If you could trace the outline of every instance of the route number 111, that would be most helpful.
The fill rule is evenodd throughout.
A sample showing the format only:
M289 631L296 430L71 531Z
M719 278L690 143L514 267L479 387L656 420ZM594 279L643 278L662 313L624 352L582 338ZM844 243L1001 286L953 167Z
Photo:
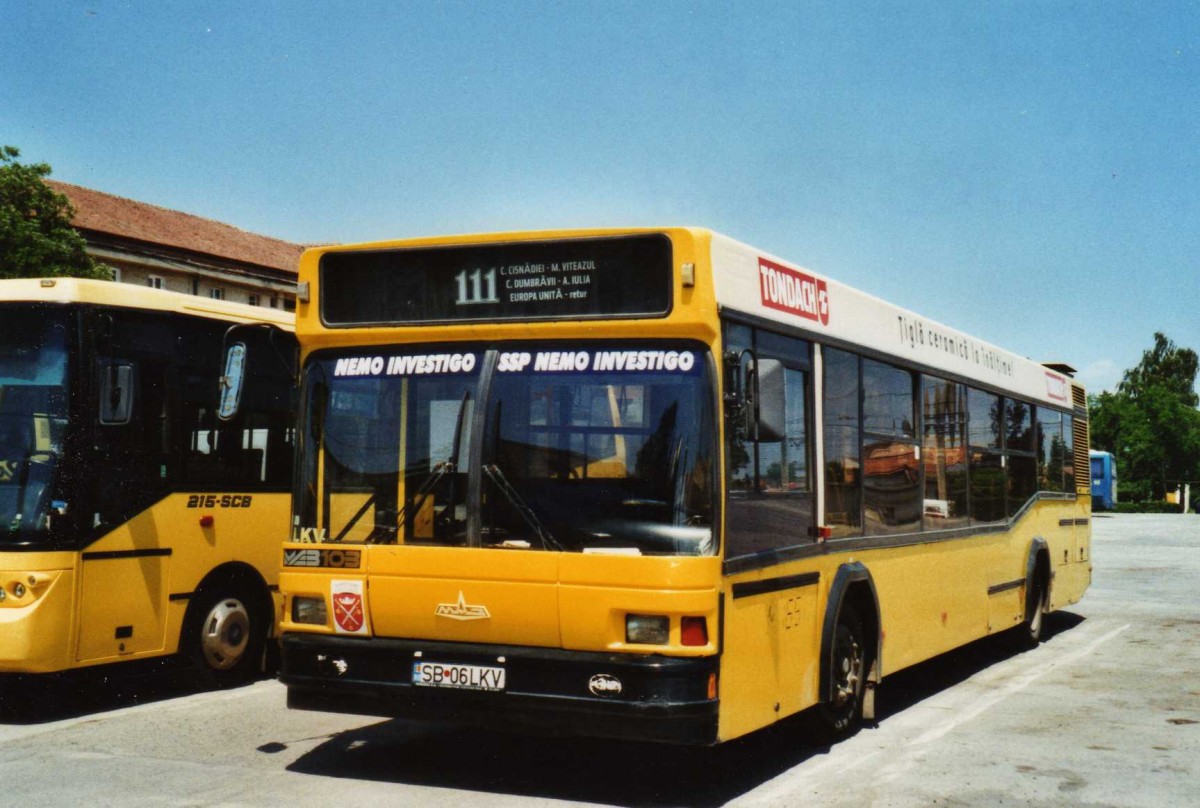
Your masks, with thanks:
M500 303L496 291L496 269L492 268L485 273L480 268L472 271L462 270L455 277L457 285L456 305L465 305L491 303Z

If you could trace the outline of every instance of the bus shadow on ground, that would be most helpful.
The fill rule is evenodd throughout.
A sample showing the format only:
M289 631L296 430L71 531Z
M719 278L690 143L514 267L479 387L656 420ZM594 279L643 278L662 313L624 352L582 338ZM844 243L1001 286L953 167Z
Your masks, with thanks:
M446 730L400 721L387 721L339 734L298 758L287 770L304 774L603 804L645 806L672 805L717 806L733 800L807 760L828 753L829 747L814 742L812 715L803 714L714 749L696 749L621 741L517 736L480 730ZM877 694L877 720L882 722L931 696L1019 653L1000 636L973 643L889 677ZM1085 618L1068 612L1058 612L1046 617L1043 639L1047 642L1081 624ZM273 743L259 750L270 753L282 750Z
M939 657L887 677L877 693L876 713L878 722L905 710L931 696L963 681L995 664L1014 657L1021 652L1007 635L1001 634L976 641ZM1072 612L1058 611L1044 617L1042 639L1044 643L1053 643L1055 637L1076 628L1086 619Z
M53 674L26 676L7 675L0 677L0 724L40 724L97 714L133 706L157 702L194 694L202 690L195 680L175 659L159 659L142 662L130 662Z

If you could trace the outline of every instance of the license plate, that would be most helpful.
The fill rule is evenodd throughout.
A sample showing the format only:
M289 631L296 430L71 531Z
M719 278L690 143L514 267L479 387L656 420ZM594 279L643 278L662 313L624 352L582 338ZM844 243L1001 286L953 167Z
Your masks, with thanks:
M505 689L505 668L497 667L419 661L413 663L412 676L412 685L419 686L491 691L501 691Z

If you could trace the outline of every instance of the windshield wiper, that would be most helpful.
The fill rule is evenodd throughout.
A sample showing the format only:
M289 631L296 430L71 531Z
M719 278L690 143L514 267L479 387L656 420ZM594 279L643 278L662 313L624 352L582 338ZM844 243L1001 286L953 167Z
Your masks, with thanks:
M565 547L556 540L520 495L512 486L496 464L485 464L482 468L483 472L490 478L522 517L530 526L541 541L545 549L553 548L565 552Z
M457 459L459 455L461 438L470 390L464 391L457 417L451 451L448 458L435 464L408 502L397 511L393 525L377 527L367 539L367 543L395 543L397 536L397 532L405 526L410 512L419 512L428 498L442 479L457 472ZM353 521L357 521L375 496L371 499L355 517ZM454 492L452 487L449 498L450 503L449 507L454 508ZM350 528L347 526L342 535Z
M426 477L408 502L397 511L393 526L378 526L366 542L371 544L392 543L396 540L397 531L406 524L407 516L410 511L419 512L442 478L455 471L456 465L451 459L437 463ZM373 494L367 505L374 501L375 497ZM361 515L361 511L356 516L354 522ZM366 510L366 504L362 510Z

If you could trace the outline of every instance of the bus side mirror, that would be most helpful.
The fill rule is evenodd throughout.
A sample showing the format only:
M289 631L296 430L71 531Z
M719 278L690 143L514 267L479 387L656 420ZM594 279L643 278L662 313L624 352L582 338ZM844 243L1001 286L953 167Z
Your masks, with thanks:
M784 371L782 363L774 359L755 359L748 366L746 390L750 391L753 406L746 408L751 412L752 426L750 433L757 442L778 442L784 440L786 433ZM753 420L755 411L758 419Z
M132 413L135 382L136 378L135 367L132 363L113 360L107 363L101 372L99 422L103 425L124 425L130 422Z
M227 350L224 359L224 371L220 381L220 397L217 414L221 420L227 421L235 417L239 409L243 386L246 361L246 343L238 342L230 345Z

